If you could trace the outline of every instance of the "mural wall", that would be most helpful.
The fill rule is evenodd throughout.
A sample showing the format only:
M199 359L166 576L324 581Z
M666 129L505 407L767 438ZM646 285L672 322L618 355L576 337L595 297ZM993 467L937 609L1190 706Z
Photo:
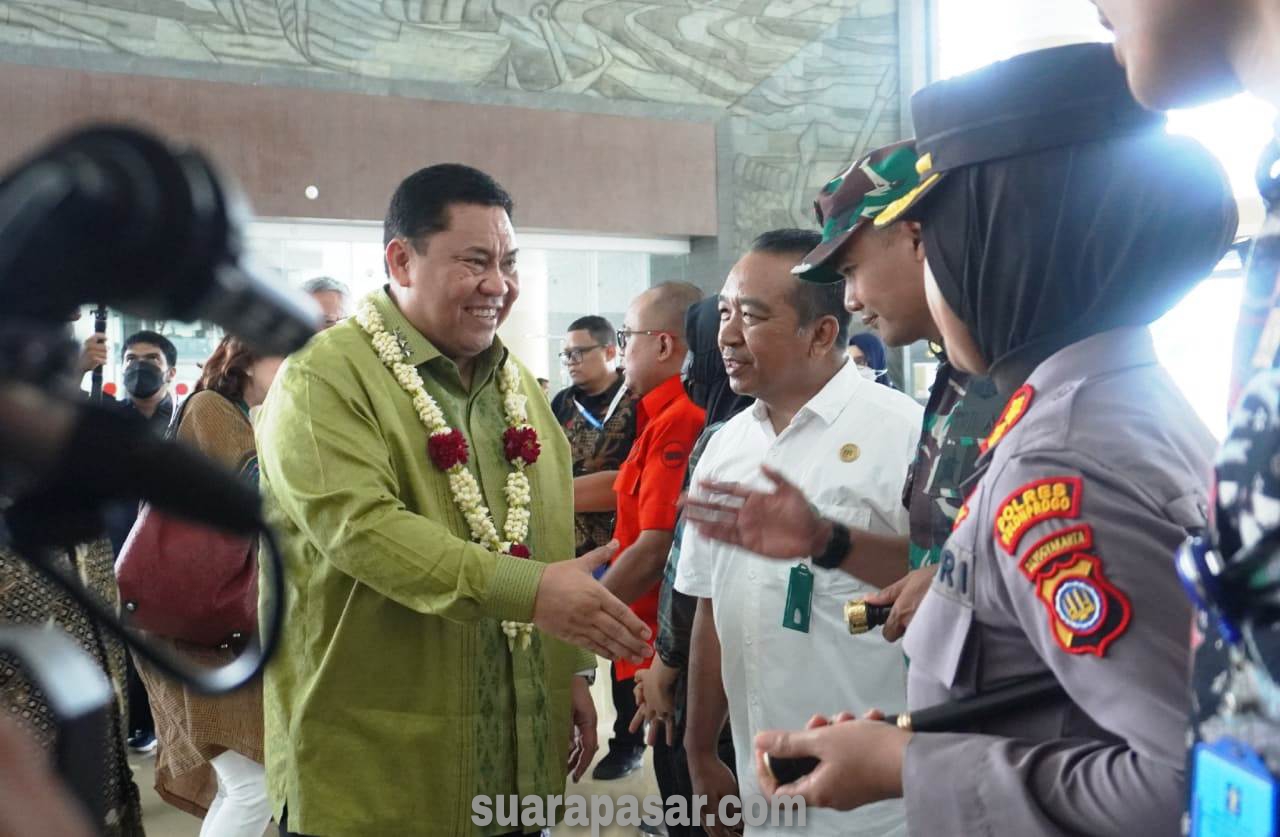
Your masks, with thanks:
M6 45L78 51L81 68L93 68L93 53L114 53L161 65L174 62L208 65L199 75L216 81L220 66L270 67L371 79L438 82L472 88L477 99L494 90L547 93L650 105L695 105L724 112L722 175L732 174L721 208L721 258L737 251L745 240L766 228L809 224L814 191L862 149L899 138L896 0L87 0L0 0L0 59Z

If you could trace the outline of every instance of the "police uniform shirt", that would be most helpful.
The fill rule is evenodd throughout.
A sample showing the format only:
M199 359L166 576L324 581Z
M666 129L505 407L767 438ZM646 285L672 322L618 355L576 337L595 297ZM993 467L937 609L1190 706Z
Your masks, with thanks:
M801 729L813 714L877 707L893 713L905 706L905 666L900 647L884 641L878 630L856 637L850 636L843 618L843 602L877 589L842 571L813 568L809 558L778 562L699 535L695 527L685 527L674 586L683 594L712 600L721 653L721 675L728 701L741 797L760 794L754 763L754 735L767 729ZM690 484L708 480L735 482L766 490L770 485L759 470L766 463L798 486L826 517L879 534L906 535L909 522L899 494L918 439L923 409L906 395L862 378L852 362L848 362L796 415L780 434L775 434L765 405L759 402L726 422L709 442ZM902 802L894 799L847 812L808 808L805 834L847 837L903 834ZM791 572L800 563L809 564L813 583L807 632L784 628ZM747 826L747 836L786 832Z
M1172 555L1191 527L1202 526L1215 442L1160 365L1145 327L1108 331L1064 348L1040 364L1020 391L1021 409L998 420L978 473L983 475L959 514L934 581L905 637L905 649L910 659L908 702L912 710L998 688L1010 681L1051 670L1069 696L987 721L968 733L916 733L908 745L903 774L909 829L913 835L967 834L1052 835L1081 834L1177 834L1182 803L1188 698L1186 685L1189 606L1176 578Z

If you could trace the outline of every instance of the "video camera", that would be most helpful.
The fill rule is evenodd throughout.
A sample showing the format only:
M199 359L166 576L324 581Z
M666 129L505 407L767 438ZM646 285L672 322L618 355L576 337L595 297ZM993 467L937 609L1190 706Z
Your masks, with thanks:
M263 522L257 493L189 448L152 437L145 427L99 405L86 403L73 381L76 350L65 328L71 312L92 302L144 317L184 320L209 319L263 354L284 355L301 347L317 331L322 317L308 298L281 291L254 275L244 264L242 228L249 216L243 199L199 152L172 147L138 129L96 126L59 139L6 173L0 186L0 539L159 670L205 693L231 692L258 674L273 650L282 622L282 565L273 535ZM111 501L140 499L187 520L262 539L264 577L260 629L233 661L217 669L199 668L142 639L49 558L51 548L69 546L102 532L102 510ZM61 774L98 824L102 810L100 764L110 691L103 675L57 632L0 627L0 649L17 655L48 698L60 724L57 758Z

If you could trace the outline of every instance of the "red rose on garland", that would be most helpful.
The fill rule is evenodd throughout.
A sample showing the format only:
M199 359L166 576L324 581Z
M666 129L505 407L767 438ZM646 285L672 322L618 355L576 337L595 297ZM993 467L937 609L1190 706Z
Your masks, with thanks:
M538 441L536 431L531 427L509 427L504 433L503 440L505 457L509 462L513 462L517 459L522 459L526 465L532 465L537 459L540 453L540 445Z
M428 453L431 460L440 470L447 471L457 464L464 464L468 461L469 453L467 440L460 430L452 429L446 433L430 435L428 443Z
M526 559L531 557L531 551L525 544L517 543L512 545L507 551L509 555L517 558Z

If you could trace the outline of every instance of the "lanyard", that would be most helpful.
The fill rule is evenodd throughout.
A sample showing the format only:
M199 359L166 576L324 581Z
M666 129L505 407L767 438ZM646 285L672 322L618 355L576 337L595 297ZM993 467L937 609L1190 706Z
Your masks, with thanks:
M597 419L575 398L573 402L579 413L588 424L597 431L602 430L612 415L618 405L626 393L626 386L620 386L612 401L609 406L603 419Z

